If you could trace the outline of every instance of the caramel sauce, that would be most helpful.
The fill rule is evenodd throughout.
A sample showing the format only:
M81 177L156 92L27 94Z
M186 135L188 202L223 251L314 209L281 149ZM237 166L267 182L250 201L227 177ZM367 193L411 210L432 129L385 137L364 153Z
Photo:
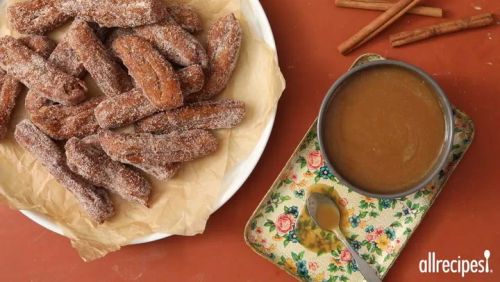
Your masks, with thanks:
M340 215L338 211L334 206L323 203L320 203L317 208L316 215L316 219L320 227L325 230L329 230L331 231L339 227L340 221Z
M305 206L299 215L296 232L299 242L305 247L319 254L324 253L328 253L336 249L343 244L335 237L334 233L326 231L317 226L309 215ZM340 198L339 196L333 187L321 184L317 184L309 187L308 189L308 193L314 193L312 192L322 193L331 197L337 204L339 206L340 212L345 214L348 212L339 204ZM324 215L325 224L331 223L335 220L328 215L329 211L322 215ZM341 226L348 226L348 218L343 218L339 215L341 222ZM319 209L317 213L320 213Z
M376 194L390 194L403 191L420 182L434 166L443 146L445 135L445 121L443 112L436 94L431 86L418 74L397 66L379 66L363 70L350 77L338 90L330 105L325 117L324 138L326 152L338 173L349 182L359 188Z

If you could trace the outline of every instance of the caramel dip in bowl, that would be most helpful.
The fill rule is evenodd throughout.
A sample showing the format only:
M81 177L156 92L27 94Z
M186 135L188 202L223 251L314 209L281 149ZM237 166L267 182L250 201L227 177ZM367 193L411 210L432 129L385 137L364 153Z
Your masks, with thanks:
M411 65L397 61L385 60L370 63L354 68L339 79L328 92L321 107L318 124L318 135L321 151L332 173L344 184L353 190L367 196L379 198L400 198L424 188L439 172L445 164L451 150L453 133L453 112L447 97L435 81L423 71Z

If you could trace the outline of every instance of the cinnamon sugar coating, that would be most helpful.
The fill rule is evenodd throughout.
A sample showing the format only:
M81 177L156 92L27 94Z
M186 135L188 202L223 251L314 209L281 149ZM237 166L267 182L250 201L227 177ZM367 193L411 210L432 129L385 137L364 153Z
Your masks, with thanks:
M121 127L135 122L162 110L152 104L143 94L142 90L136 88L130 91L117 96L108 98L100 103L96 108L94 112L100 127L109 129ZM184 95L191 93L197 89L199 90L203 85L203 72L200 66L195 65L181 69L177 72Z
M54 50L51 54L48 60L54 65L61 70L73 76L78 78L82 78L85 74L85 69L83 65L79 60L75 51L71 47L68 41L68 37L66 35L58 44Z
M140 121L136 124L136 132L166 133L178 130L207 129L215 129L232 128L238 125L243 119L245 115L245 103L235 100L224 99L215 101L205 101L186 105L180 108L169 111L161 112L146 118Z
M56 103L36 94L36 92L31 90L28 90L25 100L25 108L27 112L31 114L36 112L43 107L50 105L54 105L58 104Z
M67 74L60 70L41 56L27 47L20 41L9 36L0 38L0 67L9 74L20 81L29 88L36 91L40 95L56 102L67 105L72 105L77 104L85 99L87 90L84 82Z
M71 18L71 16L63 13L58 5L58 1L52 0L27 0L29 1L18 2L7 7L7 16L9 24L12 28L20 33L29 34L44 34L55 29L63 24Z
M26 46L30 49L41 55L42 57L47 58L48 58L55 48L57 44L57 43L48 37L47 36L35 35L31 35L29 36L25 36L18 39Z
M49 61L53 63L57 67L67 73L73 76L78 78L82 78L85 74L85 70L82 63L78 61L76 54L67 41L64 40L59 43L54 51L49 58Z
M128 69L136 84L152 104L160 109L170 109L178 107L183 104L183 97L178 78L173 68L149 42L142 38L135 36L127 36L119 36L113 41L112 46L113 51L119 56L123 63Z
M112 57L96 35L91 27L84 21L76 19L72 24L67 34L67 38L69 45L74 51L82 64L95 81L99 88L106 96L111 97L118 95L131 89L132 83L126 72L121 67Z
M14 78L6 74L2 71L0 74L0 141L5 138L8 130L8 126L16 103L17 98L21 92L23 86Z
M147 98L143 94L142 90L136 88L121 95L109 98L103 101L94 109L94 114L101 128L116 128L131 124L136 121L160 111L158 108L151 104Z
M205 76L202 67L199 65L190 65L192 66L185 67L176 72L177 74L181 85L181 89L184 95L185 96L199 91L203 88L205 81Z
M133 27L156 23L168 16L165 2L162 0L59 0L60 9L66 14L73 16L77 16L87 21L95 22L104 27Z
M99 103L105 99L101 96L97 97L92 97L85 101L77 105L71 106L67 106L60 104L56 104L40 96L35 91L29 90L25 102L26 109L30 115L31 121L46 134L52 138L58 140L65 140L74 137L84 137L95 133L100 129L94 114L94 110Z
M133 33L146 39L149 41L170 61L181 66L189 66L194 64L198 64L205 68L208 62L208 58L205 50L199 41L192 35L181 27L172 19L168 19L156 24L142 26L132 29Z
M209 28L207 38L208 45L207 50L209 61L208 73L204 88L199 92L188 97L188 101L206 100L218 95L226 86L235 68L238 59L241 46L242 36L242 30L240 25L233 13L219 19Z
M59 183L72 193L77 200L84 211L94 220L99 223L103 222L107 219L114 215L114 207L108 194L105 190L95 187L78 175L74 173L67 167L64 153L58 145L36 127L34 124L27 120L24 120L16 126L15 137L17 143L37 158L37 159Z
M133 166L141 170L157 179L157 180L164 181L168 180L174 177L177 173L181 167L183 165L180 163L169 163L162 165L140 164L134 164Z
M10 119L16 103L17 98L22 90L22 84L16 79L2 71L0 71L0 141L6 136ZM55 42L45 36L31 35L20 38L20 41L29 48L39 54L46 58L50 55L55 46Z
M180 132L175 132L163 135L155 135L147 133L127 134L116 133L107 130L99 132L99 140L102 147L107 154L114 160L119 161L124 163L140 165L144 164L151 165L164 165L168 163L190 161L207 155L214 152L217 148L218 143L216 137L208 131L202 130L195 130Z
M132 166L136 168L141 170L146 173L161 181L165 181L174 177L181 167L181 163L168 163L164 165L137 164L132 164ZM100 143L97 135L90 135L81 140L83 142L92 145L102 150L102 147Z
M144 206L147 206L150 194L152 189L150 184L140 173L121 163L111 160L101 148L88 144L77 138L71 138L65 145L67 164L72 171L80 175L94 185L108 190L117 194L124 199L130 201L138 203Z
M177 24L187 31L191 33L196 33L202 31L203 27L201 19L198 13L188 5L177 4L179 5L171 5L167 7L168 11L170 15Z

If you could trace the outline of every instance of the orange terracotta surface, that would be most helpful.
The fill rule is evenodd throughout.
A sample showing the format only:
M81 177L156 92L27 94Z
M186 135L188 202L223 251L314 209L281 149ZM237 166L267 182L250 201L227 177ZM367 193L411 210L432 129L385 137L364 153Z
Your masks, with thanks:
M126 247L99 260L84 264L70 245L67 239L44 229L5 205L0 205L0 280L5 281L169 281L294 281L291 277L254 253L243 241L244 225L315 118L324 94L337 77L343 73L357 56L369 52L375 52L387 57L412 63L424 69L436 79L447 93L452 103L470 115L476 123L476 137L469 151L387 276L386 281L424 281L435 279L446 281L500 281L500 25L439 38L397 49L391 48L388 41L389 34L418 26L437 23L439 19L414 16L406 16L360 49L345 57L336 52L336 46L376 16L377 12L335 8L333 0L263 0L262 3L268 16L276 38L281 68L287 81L287 88L280 102L275 127L266 150L256 169L235 197L211 217L204 234L193 237L174 237L148 244ZM429 251L436 251L439 257L452 259L458 256L480 259L485 248L491 250L490 266L495 272L491 274L470 274L464 279L455 274L419 274L418 261L426 257ZM443 6L449 19L490 11L500 15L500 0L469 0L437 1L424 1L425 4Z

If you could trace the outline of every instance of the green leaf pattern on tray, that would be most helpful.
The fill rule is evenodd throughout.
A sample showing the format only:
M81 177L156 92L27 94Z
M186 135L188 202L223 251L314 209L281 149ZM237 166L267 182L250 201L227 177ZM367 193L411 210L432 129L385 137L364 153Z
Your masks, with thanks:
M327 185L337 195L336 200L342 211L341 228L352 245L366 261L372 265L383 278L438 195L447 180L469 146L473 138L474 126L470 118L460 111L455 109L455 131L453 148L448 164L432 182L424 189L406 197L397 200L368 198L352 191L340 183L327 167L320 152L316 132L315 122L294 154L249 221L245 231L245 237L248 243L255 251L300 280L307 281L362 281L363 279L349 253L342 244L340 244L332 233L319 230L311 220L303 219L300 223L300 228L310 229L318 233L322 242L333 242L330 249L318 249L314 251L302 245L298 232L299 220L304 209L305 201L309 186L317 184Z

